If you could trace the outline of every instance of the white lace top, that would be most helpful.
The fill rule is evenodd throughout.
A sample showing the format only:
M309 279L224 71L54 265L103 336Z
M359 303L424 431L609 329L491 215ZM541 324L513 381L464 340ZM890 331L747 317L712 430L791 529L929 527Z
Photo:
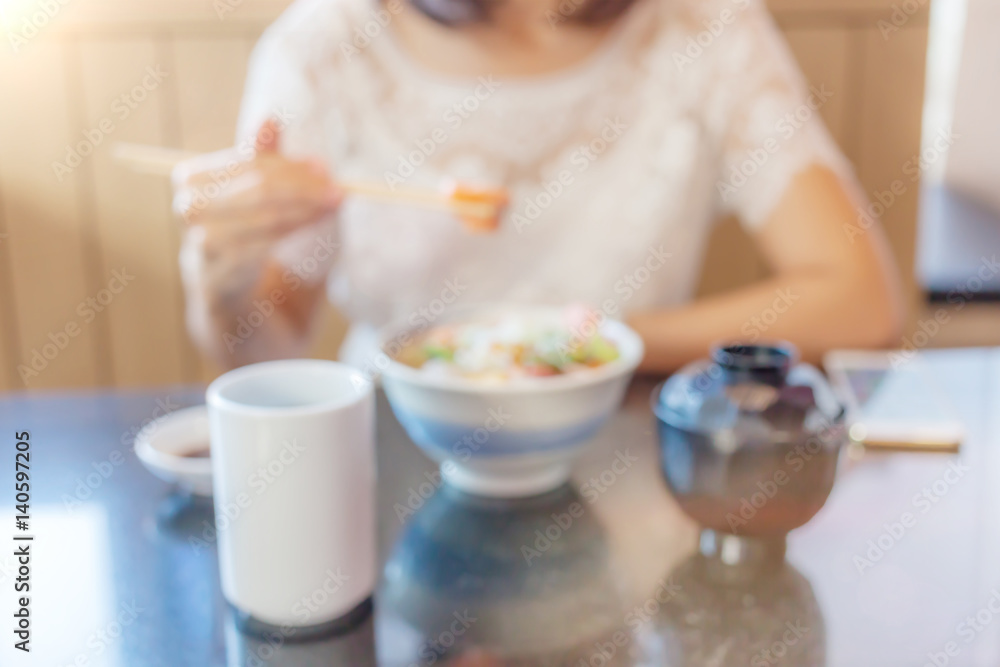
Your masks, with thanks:
M250 137L269 114L289 119L282 150L292 156L322 156L338 177L436 188L447 179L507 187L512 199L498 234L473 235L447 214L349 197L335 221L301 233L277 251L289 266L314 267L301 261L335 227L340 246L328 279L330 297L354 324L353 346L360 330L398 319L434 318L445 304L516 301L554 303L587 302L612 314L687 301L694 290L711 221L722 213L735 212L749 229L763 223L796 172L813 163L824 163L850 179L850 171L816 112L830 94L822 88L808 89L772 20L759 0L640 0L621 18L598 52L580 65L549 75L504 80L488 76L469 80L432 73L406 57L385 19L392 14L372 0L298 0L263 36L252 57L239 128L240 138ZM357 359L357 346L346 356Z

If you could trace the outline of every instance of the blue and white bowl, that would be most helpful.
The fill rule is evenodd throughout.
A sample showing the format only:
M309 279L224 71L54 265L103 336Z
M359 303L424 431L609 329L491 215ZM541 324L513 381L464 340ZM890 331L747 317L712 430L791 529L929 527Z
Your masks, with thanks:
M618 346L620 358L599 367L567 375L518 379L502 383L490 383L467 378L429 374L393 360L387 341L399 341L406 328L385 329L380 340L390 360L382 372L382 385L396 417L412 439L428 456L440 463L443 478L453 486L473 494L498 497L518 497L535 495L554 489L569 480L573 459L619 406L632 375L643 355L643 343L637 334L623 323L609 320L600 326L601 333Z

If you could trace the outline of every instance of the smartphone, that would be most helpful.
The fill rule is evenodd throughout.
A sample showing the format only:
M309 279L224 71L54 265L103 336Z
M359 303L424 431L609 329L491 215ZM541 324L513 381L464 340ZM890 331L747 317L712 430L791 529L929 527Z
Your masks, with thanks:
M953 406L937 386L925 363L919 354L903 359L888 352L837 350L826 354L824 365L833 387L847 408L851 440L871 448L928 451L957 452L965 438L966 429Z

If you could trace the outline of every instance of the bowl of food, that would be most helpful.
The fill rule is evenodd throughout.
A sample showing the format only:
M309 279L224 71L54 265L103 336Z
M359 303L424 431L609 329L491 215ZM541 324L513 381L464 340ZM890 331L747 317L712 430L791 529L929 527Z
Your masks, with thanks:
M644 354L641 338L626 325L584 308L497 306L456 313L432 326L389 326L381 335L381 347L388 360L382 365L382 384L394 413L412 440L441 466L443 479L461 490L478 495L505 497L529 496L550 491L568 480L573 459L613 412L618 408L630 379Z

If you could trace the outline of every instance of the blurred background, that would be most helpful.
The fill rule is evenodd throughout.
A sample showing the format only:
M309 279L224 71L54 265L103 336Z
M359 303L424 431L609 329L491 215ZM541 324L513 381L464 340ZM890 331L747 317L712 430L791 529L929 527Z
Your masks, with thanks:
M133 386L203 381L216 375L187 340L177 262L179 228L170 211L170 185L164 177L131 172L112 159L115 142L138 142L206 152L232 145L248 55L262 30L290 3L283 0L0 0L0 91L0 390L16 391L93 386ZM1000 6L996 0L771 0L769 4L810 82L833 93L820 111L855 168L876 212L881 215L903 276L910 308L905 346L1000 345L1000 276L991 263L1000 246L1000 129L995 117L1000 101ZM722 220L713 237L699 290L703 294L724 290L766 276L766 269L736 224ZM331 308L313 354L333 358L343 332L343 322Z

